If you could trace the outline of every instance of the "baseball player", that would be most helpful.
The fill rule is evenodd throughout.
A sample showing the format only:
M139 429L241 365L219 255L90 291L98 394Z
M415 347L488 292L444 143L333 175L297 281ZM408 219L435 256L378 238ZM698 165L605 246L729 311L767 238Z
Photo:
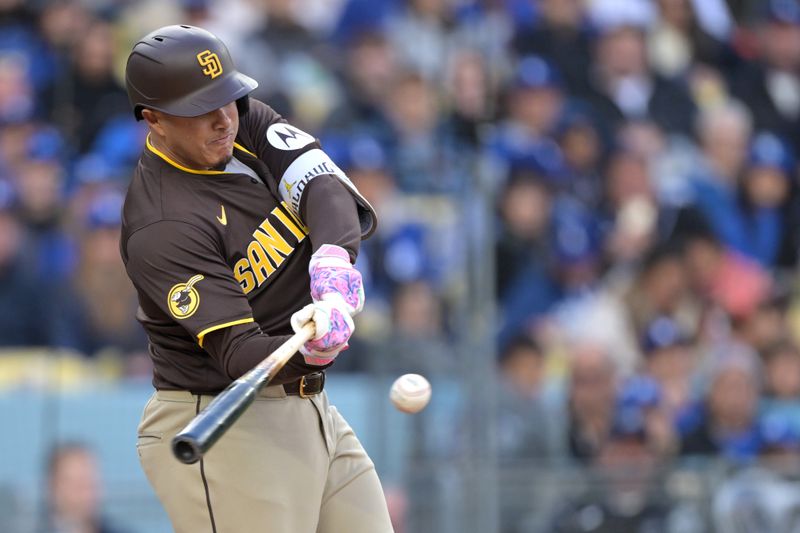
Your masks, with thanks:
M125 201L120 251L139 298L138 318L148 333L156 391L147 404L138 430L137 448L143 469L178 533L317 533L380 533L392 531L385 500L374 466L346 421L329 403L324 390L325 370L345 347L354 328L351 316L363 308L364 296L360 273L352 266L361 240L375 230L375 211L310 135L290 125L265 104L248 96L258 83L237 71L224 44L211 33L197 27L178 25L158 29L136 42L126 64L126 86L136 118L145 122L150 131ZM171 456L170 443L172 437L232 381L247 372L311 319L317 333L281 371L250 408L197 465L184 465Z

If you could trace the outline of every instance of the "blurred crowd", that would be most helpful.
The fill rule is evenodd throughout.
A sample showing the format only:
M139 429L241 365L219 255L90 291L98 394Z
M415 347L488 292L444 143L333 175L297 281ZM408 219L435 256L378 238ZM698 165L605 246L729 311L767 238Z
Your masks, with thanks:
M481 256L494 265L493 293L500 375L499 444L504 461L546 457L571 459L585 465L631 467L644 476L677 457L720 456L739 466L764 458L781 460L781 475L766 470L755 477L777 490L800 457L800 304L796 274L800 257L800 4L797 0L69 0L43 1L1 0L0 5L0 345L72 348L90 358L106 352L122 356L128 374L147 374L145 338L135 319L136 300L117 253L121 202L146 133L130 113L122 79L125 59L135 39L159 26L179 22L205 27L226 41L240 70L260 81L256 94L296 125L313 133L381 214L379 233L363 245L358 265L365 277L369 302L349 352L336 367L339 371L415 371L433 374L459 370L459 356L449 347L464 329L459 303L472 288L464 283L467 261ZM667 520L666 504L639 503L605 492L587 495L554 521L553 531L626 531ZM800 503L786 495L783 509L749 513L756 531L781 531ZM493 219L479 222L493 249L469 253L476 193L491 206ZM734 512L753 484L745 481L726 492L719 516ZM631 492L631 484L617 480L621 493Z

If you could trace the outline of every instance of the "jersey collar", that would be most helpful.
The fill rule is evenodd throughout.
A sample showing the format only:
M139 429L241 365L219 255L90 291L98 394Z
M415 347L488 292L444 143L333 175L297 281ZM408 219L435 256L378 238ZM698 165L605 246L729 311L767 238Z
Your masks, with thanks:
M150 151L170 165L178 169L188 173L203 175L213 175L230 174L229 172L214 170L202 170L192 169L178 163L165 154L161 151L154 147L150 140L150 134L148 134L146 138L146 148ZM238 143L234 141L234 147L256 158L255 154L245 148Z

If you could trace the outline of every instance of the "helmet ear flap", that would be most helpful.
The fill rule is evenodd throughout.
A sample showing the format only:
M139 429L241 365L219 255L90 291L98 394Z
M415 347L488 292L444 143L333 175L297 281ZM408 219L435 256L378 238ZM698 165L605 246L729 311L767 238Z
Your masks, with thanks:
M249 95L246 95L236 100L236 104L238 112L240 116L246 114L249 110Z

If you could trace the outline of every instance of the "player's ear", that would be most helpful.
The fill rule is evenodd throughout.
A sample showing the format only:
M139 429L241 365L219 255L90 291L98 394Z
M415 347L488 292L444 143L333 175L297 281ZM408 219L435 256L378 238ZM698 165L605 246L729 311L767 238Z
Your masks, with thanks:
M162 124L160 120L161 118L160 113L157 111L149 109L142 109L141 114L144 120L147 124L150 129L160 136L164 136L165 132Z

